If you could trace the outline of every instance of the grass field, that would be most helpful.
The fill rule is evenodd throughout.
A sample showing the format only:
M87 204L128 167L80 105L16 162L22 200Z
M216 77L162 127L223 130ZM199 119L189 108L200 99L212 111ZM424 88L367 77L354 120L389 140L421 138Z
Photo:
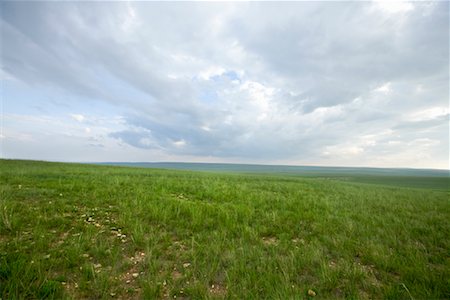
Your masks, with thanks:
M204 171L224 174L226 173L270 176L271 175L289 177L301 177L331 179L344 181L388 185L402 187L408 187L438 189L446 191L450 190L450 185L449 170L413 169L371 168L341 167L294 166L278 165L225 164L213 163L179 163L175 162L171 163L119 163L102 163L102 165L109 165L135 167L150 168L157 168L177 170L185 170Z
M450 299L450 205L448 184L438 189L432 185L425 189L400 187L383 185L383 180L376 185L351 181L296 176L232 174L23 161L0 160L0 299L55 298L85 298L96 299L131 298L154 299L158 298L197 299L220 298L241 299L318 299L341 298L368 299Z

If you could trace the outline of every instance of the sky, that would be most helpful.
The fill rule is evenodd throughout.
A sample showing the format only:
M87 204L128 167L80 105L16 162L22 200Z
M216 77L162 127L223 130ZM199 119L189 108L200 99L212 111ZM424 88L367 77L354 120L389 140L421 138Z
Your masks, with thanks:
M447 1L433 2L109 2L13 2L1 1L1 134L1 158L8 158L82 162L119 161L137 162L174 161L339 166L430 168L449 169L449 5Z

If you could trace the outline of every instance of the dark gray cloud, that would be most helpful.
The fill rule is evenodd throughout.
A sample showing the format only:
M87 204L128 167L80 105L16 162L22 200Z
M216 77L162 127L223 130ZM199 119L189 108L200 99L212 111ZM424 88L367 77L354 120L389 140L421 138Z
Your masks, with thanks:
M366 165L373 160L382 166L398 160L399 153L404 153L411 163L419 156L434 166L448 164L449 31L448 2L260 2L236 3L163 2L1 2L2 71L9 78L23 83L30 89L54 90L68 94L88 111L91 101L107 103L124 116L120 129L101 129L105 136L142 151L157 151L178 157L214 157L263 162L301 162ZM385 152L392 156L381 159ZM418 150L411 153L411 144ZM51 104L39 103L40 107Z

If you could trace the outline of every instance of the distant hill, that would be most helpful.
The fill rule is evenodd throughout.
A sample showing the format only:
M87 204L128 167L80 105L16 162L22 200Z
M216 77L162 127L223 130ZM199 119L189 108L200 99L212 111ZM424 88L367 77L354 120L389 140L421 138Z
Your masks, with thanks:
M101 164L121 166L155 168L184 170L207 171L230 172L259 173L273 173L307 175L342 175L349 174L354 175L358 174L365 175L380 175L403 176L420 176L449 177L449 170L425 169L393 168L350 167L333 167L311 166L268 165L248 164L214 163L198 163L176 162L106 162Z
M444 190L450 189L450 181L449 170L423 169L395 168L344 167L295 166L279 165L234 164L218 163L194 163L172 162L106 162L100 164L107 165L150 168L199 171L250 174L296 176L325 178L355 182L395 186L439 189Z

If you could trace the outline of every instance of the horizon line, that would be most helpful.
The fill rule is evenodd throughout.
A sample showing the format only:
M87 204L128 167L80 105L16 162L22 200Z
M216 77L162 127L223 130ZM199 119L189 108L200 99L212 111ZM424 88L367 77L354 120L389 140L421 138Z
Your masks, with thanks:
M0 160L13 160L36 161L46 162L65 163L95 164L107 164L122 163L137 164L141 163L156 164L160 164L165 163L172 164L176 163L181 164L212 164L235 165L264 166L281 167L306 167L339 168L348 168L371 169L382 169L415 170L424 170L441 171L445 171L450 172L450 168L447 169L443 168L437 168L427 167L423 168L407 167L364 166L338 165L307 165L285 164L257 163L247 163L225 162L207 162L173 161L68 161L56 160L34 159L12 158L0 158Z

